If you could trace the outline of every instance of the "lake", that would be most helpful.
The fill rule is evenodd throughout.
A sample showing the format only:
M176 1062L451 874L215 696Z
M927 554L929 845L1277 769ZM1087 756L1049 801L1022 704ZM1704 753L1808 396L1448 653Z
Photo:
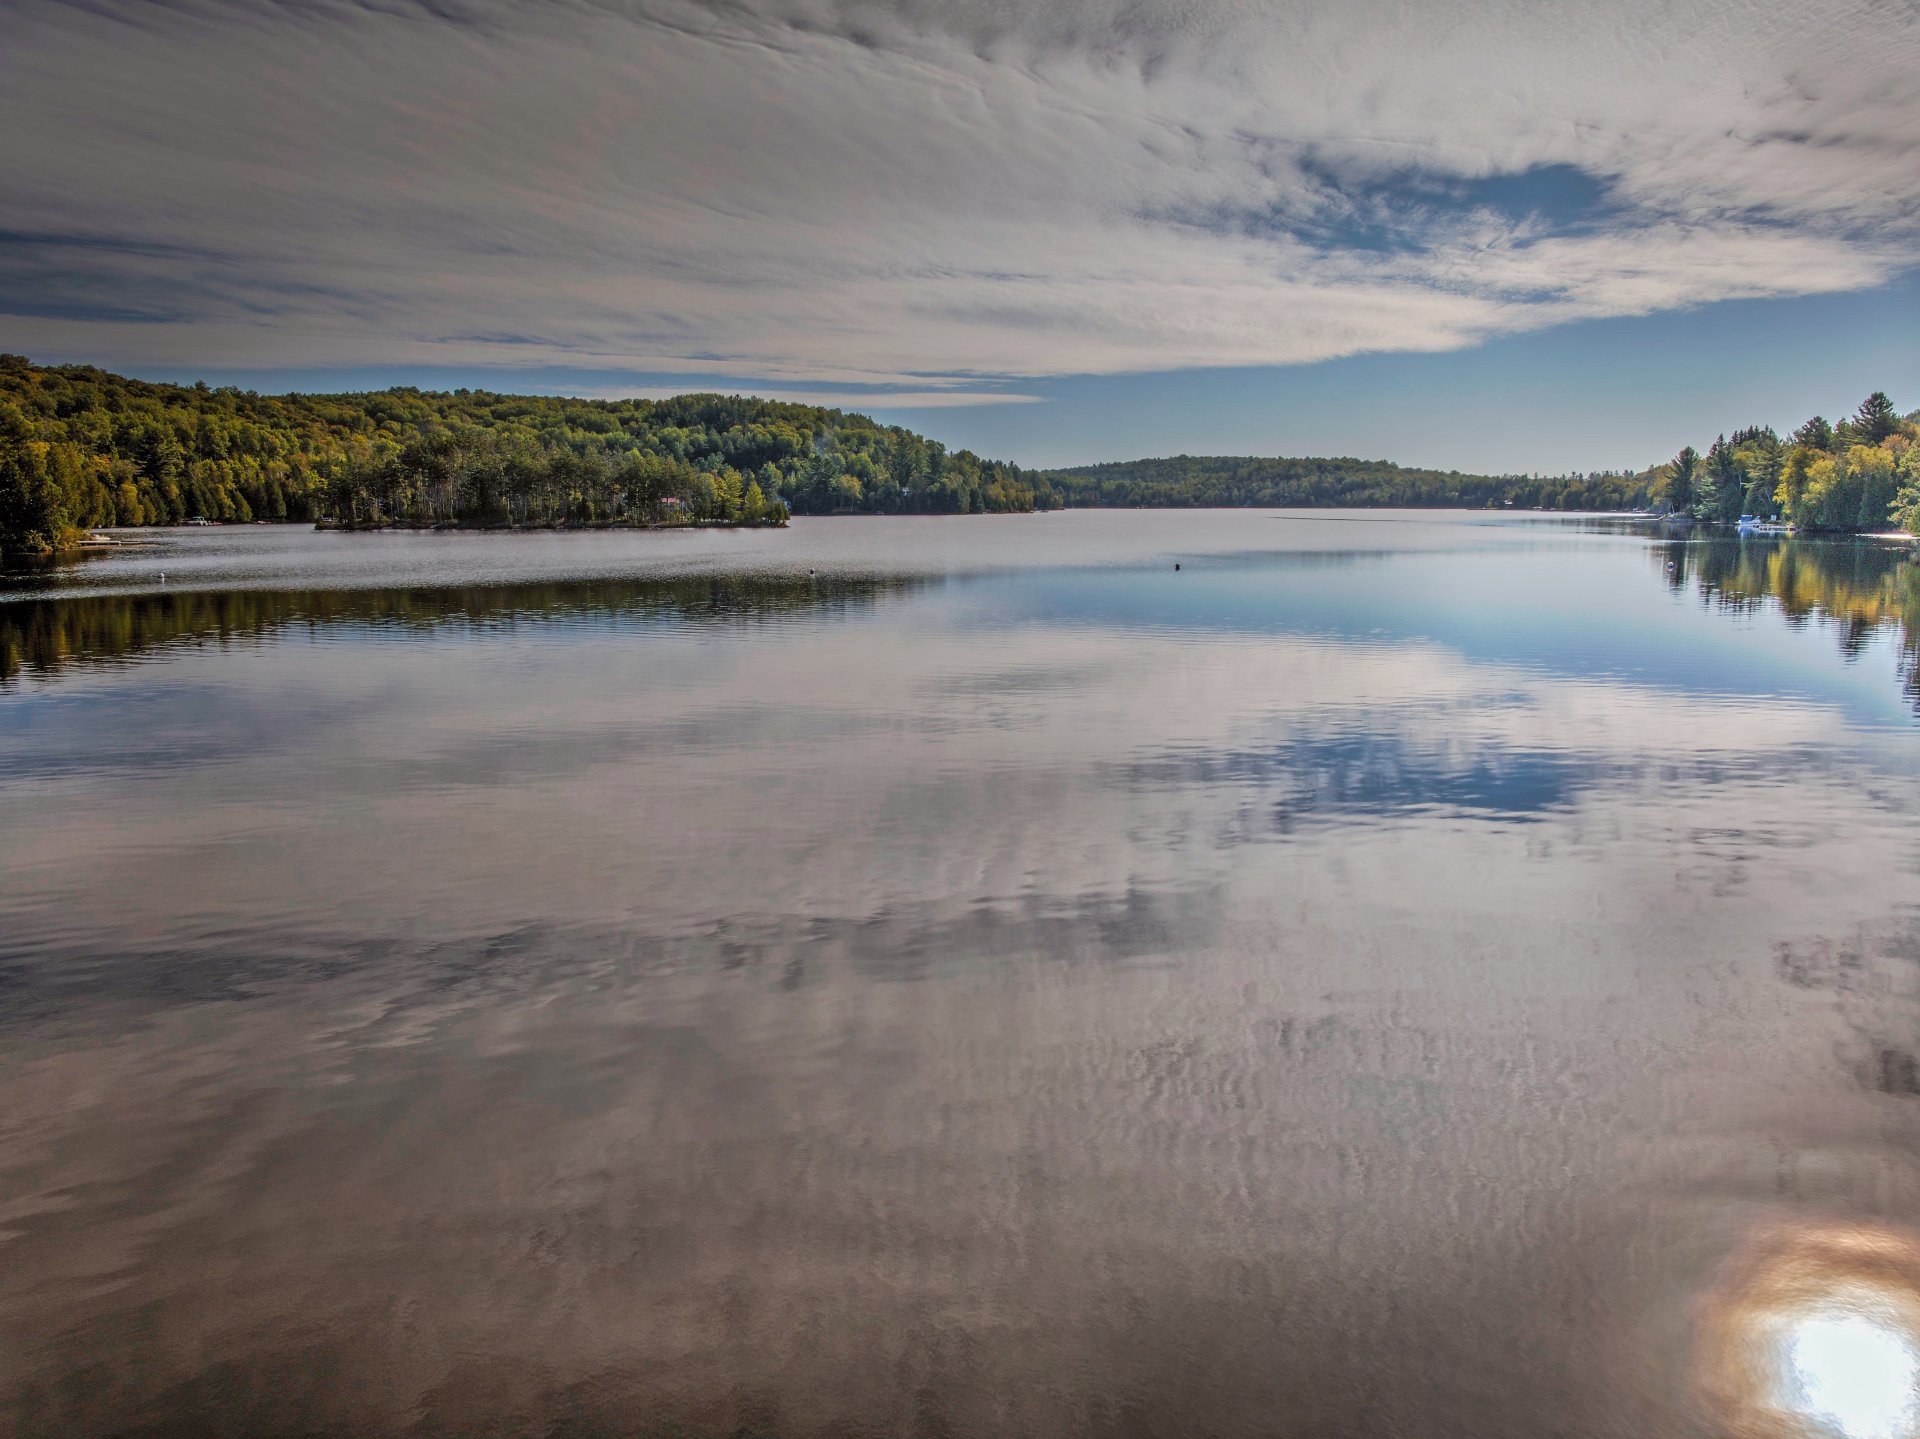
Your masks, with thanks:
M0 613L0 1425L20 1434L1653 1436L1908 1433L1823 1387L1818 1344L1849 1313L1900 1331L1920 1294L1920 742L1913 661L1920 583L1897 551L1869 543L1665 542L1610 522L1534 516L1245 511L797 521L785 532L336 535L283 526L158 532L150 545L5 580Z

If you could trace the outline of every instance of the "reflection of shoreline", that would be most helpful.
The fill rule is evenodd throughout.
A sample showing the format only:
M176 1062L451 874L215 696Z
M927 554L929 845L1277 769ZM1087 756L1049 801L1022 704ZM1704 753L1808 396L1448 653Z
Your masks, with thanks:
M1702 541L1656 544L1651 551L1664 570L1669 588L1677 592L1691 585L1706 599L1724 609L1744 612L1772 604L1789 623L1798 626L1813 621L1837 628L1840 652L1849 660L1859 655L1874 632L1885 628L1897 632L1902 685L1916 709L1920 709L1920 570L1908 545L1865 540L1743 540L1718 537Z
M49 675L75 665L128 661L149 650L173 644L267 640L288 627L377 626L424 631L487 628L519 621L562 622L592 618L639 624L664 622L744 624L801 613L863 611L927 583L923 579L828 577L782 578L704 575L641 581L579 582L448 588L181 591L26 600L0 604L0 684L26 673Z

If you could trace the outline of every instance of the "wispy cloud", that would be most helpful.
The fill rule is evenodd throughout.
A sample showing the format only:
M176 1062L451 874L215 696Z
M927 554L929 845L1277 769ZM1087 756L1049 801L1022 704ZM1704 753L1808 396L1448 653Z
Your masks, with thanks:
M742 385L709 384L567 387L568 392L588 398L616 399L623 398L661 399L688 393L739 391L763 398L859 412L913 409L965 408L992 405L1043 403L1043 396L1012 391L960 388L945 390L821 390L773 386L749 382Z
M0 65L0 321L8 348L115 363L224 366L515 365L844 387L829 402L920 407L1031 398L978 380L1315 360L1371 350L1440 351L1569 320L1877 285L1920 254L1919 10L1899 0L1630 0L1573 8L1500 0L1035 0L579 0L529 7L498 0L13 0Z

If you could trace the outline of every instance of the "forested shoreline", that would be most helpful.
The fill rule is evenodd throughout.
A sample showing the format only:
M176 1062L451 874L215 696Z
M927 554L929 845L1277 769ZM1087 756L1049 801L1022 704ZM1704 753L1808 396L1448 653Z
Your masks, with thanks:
M790 514L959 514L1075 507L1426 507L1624 511L1653 509L1710 523L1731 523L1742 515L1777 518L1809 532L1920 528L1920 412L1902 417L1880 392L1836 424L1817 416L1786 437L1753 425L1651 469L1545 476L1464 474L1359 459L1174 456L1038 472L987 459L855 413L718 393L615 401L405 388L351 394L266 396L238 389L146 383L83 366L48 367L0 354L0 552L12 557L53 552L97 528L186 522L307 521L346 528L413 527L536 528L784 524Z
M1751 426L1719 437L1704 454L1690 447L1665 466L1558 476L1465 474L1350 458L1275 458L1185 455L1069 468L1047 472L1049 483L1068 506L1145 507L1301 507L1514 508L1607 511L1659 510L1690 519L1731 525L1744 515L1780 520L1808 531L1916 530L1920 511L1920 411L1902 417L1885 394L1877 391L1852 415L1834 424L1817 415L1784 439L1767 426Z
M1718 436L1704 455L1689 445L1661 470L1655 493L1659 502L1673 514L1728 525L1742 516L1778 520L1807 532L1850 532L1898 529L1920 537L1920 410L1902 417L1884 392L1874 392L1851 415L1834 424L1817 414L1783 439L1769 427L1755 426Z
M1266 507L1541 508L1567 510L1630 510L1651 504L1657 473L1600 472L1553 477L1518 475L1493 476L1405 467L1393 463L1352 458L1278 458L1186 455L1107 463L1047 472L1048 481L1068 506L1178 508Z
M958 513L1030 510L1059 504L1043 480L1019 469L836 409L717 394L614 400L397 389L353 394L268 396L233 388L148 383L81 366L40 367L19 356L0 355L0 552L44 554L95 528L184 522L315 521L344 526L552 527L783 524L790 513Z

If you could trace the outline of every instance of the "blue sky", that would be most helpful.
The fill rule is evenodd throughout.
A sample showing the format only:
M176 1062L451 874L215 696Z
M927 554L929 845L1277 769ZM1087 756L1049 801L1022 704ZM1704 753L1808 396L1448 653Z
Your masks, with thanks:
M864 405L862 409L958 447L1036 467L1172 454L1352 455L1468 472L1560 472L1644 467L1745 424L1771 424L1783 434L1816 412L1836 420L1876 388L1889 390L1903 410L1920 407L1920 275L1910 272L1889 285L1847 295L1723 303L1683 312L1573 324L1440 354L1373 354L1292 366L1208 369L1040 380L1022 386L1038 403L925 408ZM142 379L185 382L198 378L262 389L341 390L415 384L430 388L483 387L526 393L594 393L715 384L707 378L572 371L409 367L211 372L164 366L133 366ZM775 385L783 395L805 399L806 389Z
M1236 368L1043 382L1047 405L912 413L898 421L970 448L1027 463L1057 465L1165 454L1352 455L1469 472L1545 472L1640 467L1664 461L1688 443L1703 449L1714 433L1762 422L1785 433L1816 412L1838 419L1874 390L1887 390L1904 411L1920 407L1920 276L1910 272L1889 285L1850 295L1723 303L1683 312L1572 324L1442 354L1363 355L1286 368Z
M412 384L621 395L705 388L812 399L869 411L994 456L1047 465L1175 452L1352 454L1472 470L1551 472L1653 463L1724 428L1845 412L1872 388L1920 405L1920 105L1920 17L1872 0L1625 0L1562 8L1504 0L813 0L83 0L11 0L0 82L0 188L0 349L149 376L284 389Z

